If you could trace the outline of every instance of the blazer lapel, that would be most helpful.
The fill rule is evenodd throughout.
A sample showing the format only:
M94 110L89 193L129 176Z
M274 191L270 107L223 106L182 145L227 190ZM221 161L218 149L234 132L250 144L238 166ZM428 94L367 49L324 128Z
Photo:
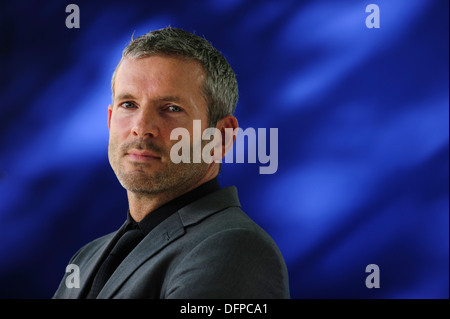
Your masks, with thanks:
M85 290L92 288L85 283L91 282L102 262L106 257L119 238L123 228L125 227L126 223L124 223L117 232L104 236L108 238L106 238L103 244L99 246L99 247L86 264L80 270L80 289L67 289L71 292L69 298L79 298L80 296L84 296L89 292ZM74 262L76 263L76 259Z
M147 260L153 256L162 249L178 238L184 235L185 231L178 214L175 213L168 218L150 232L122 262L116 270L100 292L97 298L102 299L111 298L120 287L138 267L142 265Z
M182 208L177 213L173 214L152 230L122 262L100 292L97 298L102 299L112 298L115 293L139 266L156 254L162 249L173 242L177 239L185 234L185 228L193 224L198 223L205 218L228 207L236 206L240 206L236 188L234 187L227 187L206 196ZM96 269L93 265L91 271Z

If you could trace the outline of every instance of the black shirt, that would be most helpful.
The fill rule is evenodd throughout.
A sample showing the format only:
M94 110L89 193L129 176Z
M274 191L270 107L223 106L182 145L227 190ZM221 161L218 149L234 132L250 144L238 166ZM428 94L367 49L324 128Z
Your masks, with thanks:
M142 232L144 237L159 224L171 215L183 207L207 195L220 189L220 186L217 177L188 192L172 200L150 213L139 222L134 221L129 212L127 214L127 225L125 226L125 230L139 228Z
M86 298L95 298L98 294L106 282L124 258L139 244L141 240L163 221L183 207L207 195L220 189L217 177L186 193L168 202L147 215L139 222L134 221L129 212L127 212L127 220L122 233L104 261L98 270L96 275L90 283L91 286Z

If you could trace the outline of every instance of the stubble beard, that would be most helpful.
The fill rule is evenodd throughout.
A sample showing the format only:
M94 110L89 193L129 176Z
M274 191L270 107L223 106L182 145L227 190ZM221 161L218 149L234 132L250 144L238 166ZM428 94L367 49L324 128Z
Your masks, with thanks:
M203 162L199 163L182 163L176 164L172 162L169 155L171 150L165 150L152 144L140 140L120 146L110 140L108 149L109 161L120 183L127 191L139 196L150 196L175 194L180 193L194 185L206 174L209 165ZM127 160L125 155L126 151L134 148L151 151L162 157L156 161L162 161L159 163L125 163ZM151 168L151 164L159 166L158 168ZM193 151L191 146L191 156ZM133 168L125 168L125 166Z

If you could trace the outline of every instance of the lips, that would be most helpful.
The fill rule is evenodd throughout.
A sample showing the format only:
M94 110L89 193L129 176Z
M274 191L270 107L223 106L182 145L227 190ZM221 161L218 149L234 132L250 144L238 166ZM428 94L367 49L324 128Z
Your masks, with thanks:
M129 151L124 155L130 158L131 160L141 162L147 162L161 159L161 157L149 151L133 149Z

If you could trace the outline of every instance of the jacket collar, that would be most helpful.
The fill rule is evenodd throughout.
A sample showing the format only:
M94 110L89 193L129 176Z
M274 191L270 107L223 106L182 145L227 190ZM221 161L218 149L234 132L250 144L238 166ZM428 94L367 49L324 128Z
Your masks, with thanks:
M88 292L86 289L90 289L90 285L87 285L88 282L92 282L96 272L101 265L101 261L105 259L107 255L111 250L119 238L123 231L127 225L126 221L118 230L114 232L99 238L95 241L102 241L102 243L93 247L97 247L88 261L84 267L80 269L80 277L81 289L65 289L64 294L60 297L69 299L76 298L80 298L80 296L86 296ZM94 242L90 243L94 245ZM76 257L74 260L76 261Z
M240 205L236 187L231 187L223 188L187 205L165 220L151 231L122 262L100 292L97 298L111 298L126 280L130 277L133 272L145 262L165 247L177 239L185 234L185 228L189 226L200 222L204 219L211 215L227 208L235 206L240 207ZM93 264L97 264L102 254L98 254L98 257L93 258ZM90 267L91 271L96 267Z

